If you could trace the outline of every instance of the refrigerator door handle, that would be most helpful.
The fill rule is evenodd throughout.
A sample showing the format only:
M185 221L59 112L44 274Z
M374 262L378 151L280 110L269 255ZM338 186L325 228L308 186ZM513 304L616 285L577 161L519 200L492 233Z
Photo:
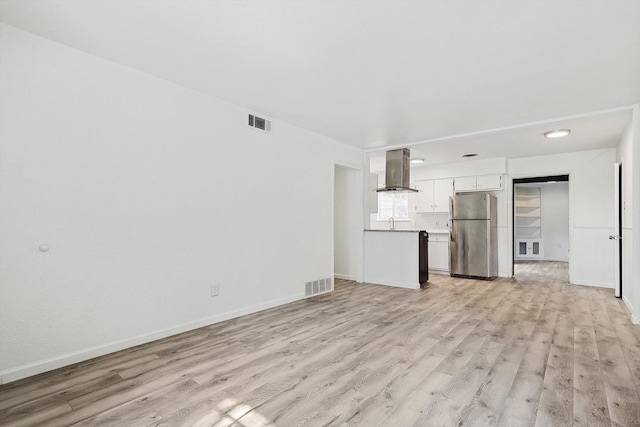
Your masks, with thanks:
M450 196L449 199L449 215L452 220L455 217L454 212L453 213L454 207L453 196Z

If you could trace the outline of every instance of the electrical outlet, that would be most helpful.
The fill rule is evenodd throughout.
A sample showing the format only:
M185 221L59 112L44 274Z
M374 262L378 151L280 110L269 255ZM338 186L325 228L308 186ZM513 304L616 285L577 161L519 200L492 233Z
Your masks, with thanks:
M212 297L220 295L219 294L219 284L216 283L216 284L211 285L211 295Z

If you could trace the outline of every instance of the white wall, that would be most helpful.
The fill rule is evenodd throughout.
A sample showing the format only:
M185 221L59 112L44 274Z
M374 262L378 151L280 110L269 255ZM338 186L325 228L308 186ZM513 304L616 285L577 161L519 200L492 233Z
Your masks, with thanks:
M357 255L358 251L359 237L362 233L362 226L359 227L361 207L359 202L361 191L357 184L357 177L358 171L346 167L336 166L334 178L335 185L334 202L334 267L335 277L351 280L355 280L359 260Z
M559 261L569 262L569 187L567 182L559 182L541 185L541 189L542 216L541 220L542 226L542 236L544 239L544 260Z
M633 108L632 129L632 141L633 150L631 163L633 165L631 189L632 193L632 211L631 216L632 220L631 229L631 236L632 244L631 261L634 265L633 270L632 280L627 283L633 288L633 302L632 321L636 324L640 325L640 265L637 261L640 250L640 220L640 104L636 104Z
M613 287L615 271L615 242L607 238L613 231L614 220L613 209L613 166L616 154L616 149L604 149L555 155L514 159L508 160L508 170L511 177L516 178L569 174L570 214L570 270L571 282L577 284Z
M335 162L362 165L362 151L274 119L271 136L246 127L247 110L4 25L0 29L0 169L1 173L0 240L0 381L4 382L242 314L302 298L306 281L333 276L333 170ZM210 297L210 284L220 283L220 296ZM48 253L37 250L42 243L50 246Z

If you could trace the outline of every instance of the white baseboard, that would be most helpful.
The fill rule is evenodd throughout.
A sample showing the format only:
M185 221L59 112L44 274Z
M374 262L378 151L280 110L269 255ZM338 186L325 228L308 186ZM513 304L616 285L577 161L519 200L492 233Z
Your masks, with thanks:
M433 274L440 275L449 276L450 274L449 270L439 269L429 269L428 271L429 275Z
M304 294L298 295L271 301L205 318L197 321L186 323L169 328L99 346L89 348L9 369L0 371L0 384L6 383L42 373L125 349L206 326L289 303L304 299Z
M640 325L640 317L634 315L634 308L629 299L624 295L623 294L622 299L622 300L629 310L631 314L631 319L633 324Z
M372 279L374 280L365 280L365 283L380 285L388 286L393 287L411 289L420 289L420 283L406 283L394 281L393 282L382 279L383 280Z
M336 279L349 280L355 281L355 275L347 275L339 274L335 273L334 276Z
M577 280L573 280L570 284L588 286L598 287L609 288L613 289L614 288L614 284L610 282L599 282L595 281Z

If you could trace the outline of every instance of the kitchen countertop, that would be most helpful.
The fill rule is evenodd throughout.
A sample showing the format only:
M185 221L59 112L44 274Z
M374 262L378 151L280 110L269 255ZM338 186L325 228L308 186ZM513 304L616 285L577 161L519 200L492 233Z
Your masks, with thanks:
M363 231L370 232L416 232L425 231L431 234L449 234L449 229L432 229L420 230L398 229L394 230L384 229L366 229Z
M422 231L427 231L425 230L399 230L379 229L366 229L363 231L368 232L410 232L414 233Z

